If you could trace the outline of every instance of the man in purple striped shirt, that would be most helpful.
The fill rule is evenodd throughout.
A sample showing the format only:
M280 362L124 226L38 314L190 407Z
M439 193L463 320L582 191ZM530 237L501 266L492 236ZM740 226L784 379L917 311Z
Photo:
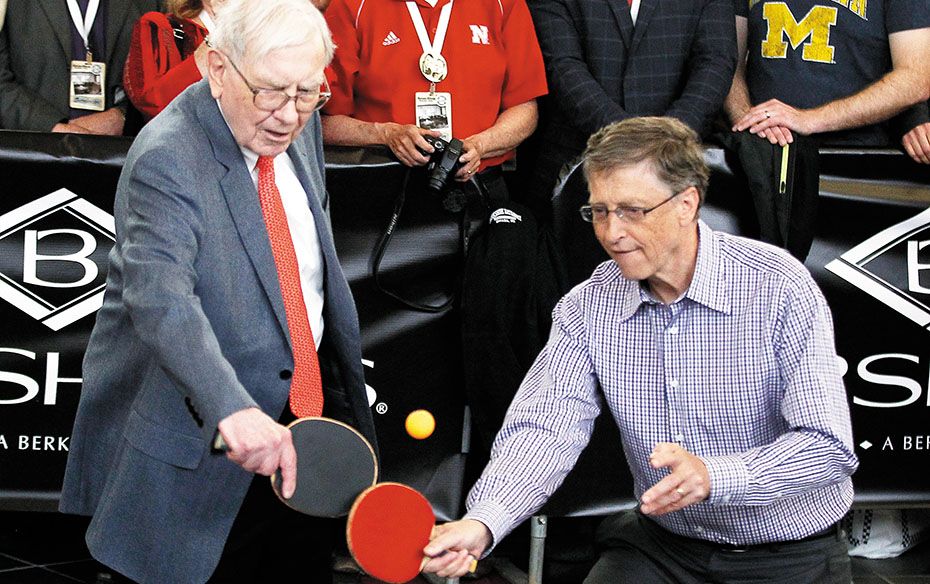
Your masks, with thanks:
M608 518L597 532L601 556L585 583L779 582L784 584L851 582L849 562L837 525L854 498L850 476L856 468L848 406L835 351L831 316L824 298L805 268L784 251L765 244L713 231L698 218L709 175L696 134L671 118L636 118L607 126L590 138L584 162L591 200L580 211L611 258L555 306L551 337L522 384L495 443L491 461L469 495L466 518L437 528L425 553L434 557L425 568L442 576L459 575L519 523L541 507L571 469L591 435L594 420L605 403L620 430L625 456L632 472L639 509Z

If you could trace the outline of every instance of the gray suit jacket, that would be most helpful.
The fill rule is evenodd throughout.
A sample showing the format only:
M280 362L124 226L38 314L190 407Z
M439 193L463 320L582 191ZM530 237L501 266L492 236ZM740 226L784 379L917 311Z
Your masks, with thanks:
M211 455L208 447L218 422L235 411L255 405L277 419L286 405L293 361L278 278L256 190L237 145L204 81L189 88L143 129L130 150L118 186L115 205L117 239L111 253L106 294L85 356L83 389L72 438L61 503L64 512L94 515L87 536L88 548L97 559L140 582L205 582L215 569L230 528L253 476L221 456ZM326 398L347 401L359 430L374 442L374 428L365 393L356 307L335 253L327 216L319 119L316 114L288 151L308 197L325 261L325 341L335 356L330 365L338 370L337 387L327 387Z
M53 126L69 116L69 76L71 55L71 31L73 26L65 0L9 0L5 23L0 33L0 129L50 131ZM132 28L141 15L149 11L160 10L160 0L108 0L106 28L106 107L113 106L117 89L122 87L123 68L128 53Z

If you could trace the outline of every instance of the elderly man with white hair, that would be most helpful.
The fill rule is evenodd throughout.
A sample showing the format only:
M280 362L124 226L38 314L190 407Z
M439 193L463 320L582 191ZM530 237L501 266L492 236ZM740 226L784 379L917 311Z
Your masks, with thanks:
M285 497L295 490L295 453L286 423L296 416L325 415L351 424L374 442L374 429L364 390L357 313L334 249L327 216L318 110L328 95L324 72L334 50L324 19L308 0L227 0L217 15L206 79L188 88L142 131L129 152L118 187L114 209L117 237L110 258L106 296L85 356L82 394L74 429L61 502L62 511L93 516L86 537L92 556L131 580L145 582L277 582L297 571L307 582L329 582L332 550L338 528L332 521L303 516L276 501L265 477L281 469ZM218 433L230 448L228 456L211 455L210 445Z

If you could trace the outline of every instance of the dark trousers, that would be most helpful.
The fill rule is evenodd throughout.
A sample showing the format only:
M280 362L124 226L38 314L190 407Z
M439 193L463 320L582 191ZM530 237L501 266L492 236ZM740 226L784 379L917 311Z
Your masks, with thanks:
M267 582L284 582L298 575L301 582L328 584L332 582L332 567L333 551L345 536L345 520L311 517L292 510L280 501L272 490L269 476L255 475L243 503L231 529L218 566L210 580L210 584L240 584ZM354 425L354 418L344 392L339 384L336 361L326 335L318 351L324 388L324 415ZM278 421L286 426L296 418L286 406Z
M851 571L846 542L838 530L810 540L753 546L740 550L672 534L634 510L610 517L602 523L596 534L600 557L586 579L585 584L798 584L851 584Z
M232 528L218 566L208 583L215 584L285 582L297 575L301 582L332 583L332 554L345 523L341 520L310 517L292 510L279 501L273 492L268 477L257 475L253 480L248 493Z

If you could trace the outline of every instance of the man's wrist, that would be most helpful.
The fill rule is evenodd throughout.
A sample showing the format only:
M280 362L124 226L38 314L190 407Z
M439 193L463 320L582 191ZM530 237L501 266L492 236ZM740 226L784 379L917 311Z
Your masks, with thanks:
M724 106L728 117L731 124L734 124L741 119L750 111L751 107L748 103L745 106L741 105Z
M803 122L802 126L804 131L798 131L805 135L810 135L822 133L830 130L828 119L831 115L829 103L820 107L806 110L799 109L798 113Z
M397 124L390 122L372 122L373 134L373 140L376 145L389 146L390 142L390 136L392 132L392 126L396 126Z

